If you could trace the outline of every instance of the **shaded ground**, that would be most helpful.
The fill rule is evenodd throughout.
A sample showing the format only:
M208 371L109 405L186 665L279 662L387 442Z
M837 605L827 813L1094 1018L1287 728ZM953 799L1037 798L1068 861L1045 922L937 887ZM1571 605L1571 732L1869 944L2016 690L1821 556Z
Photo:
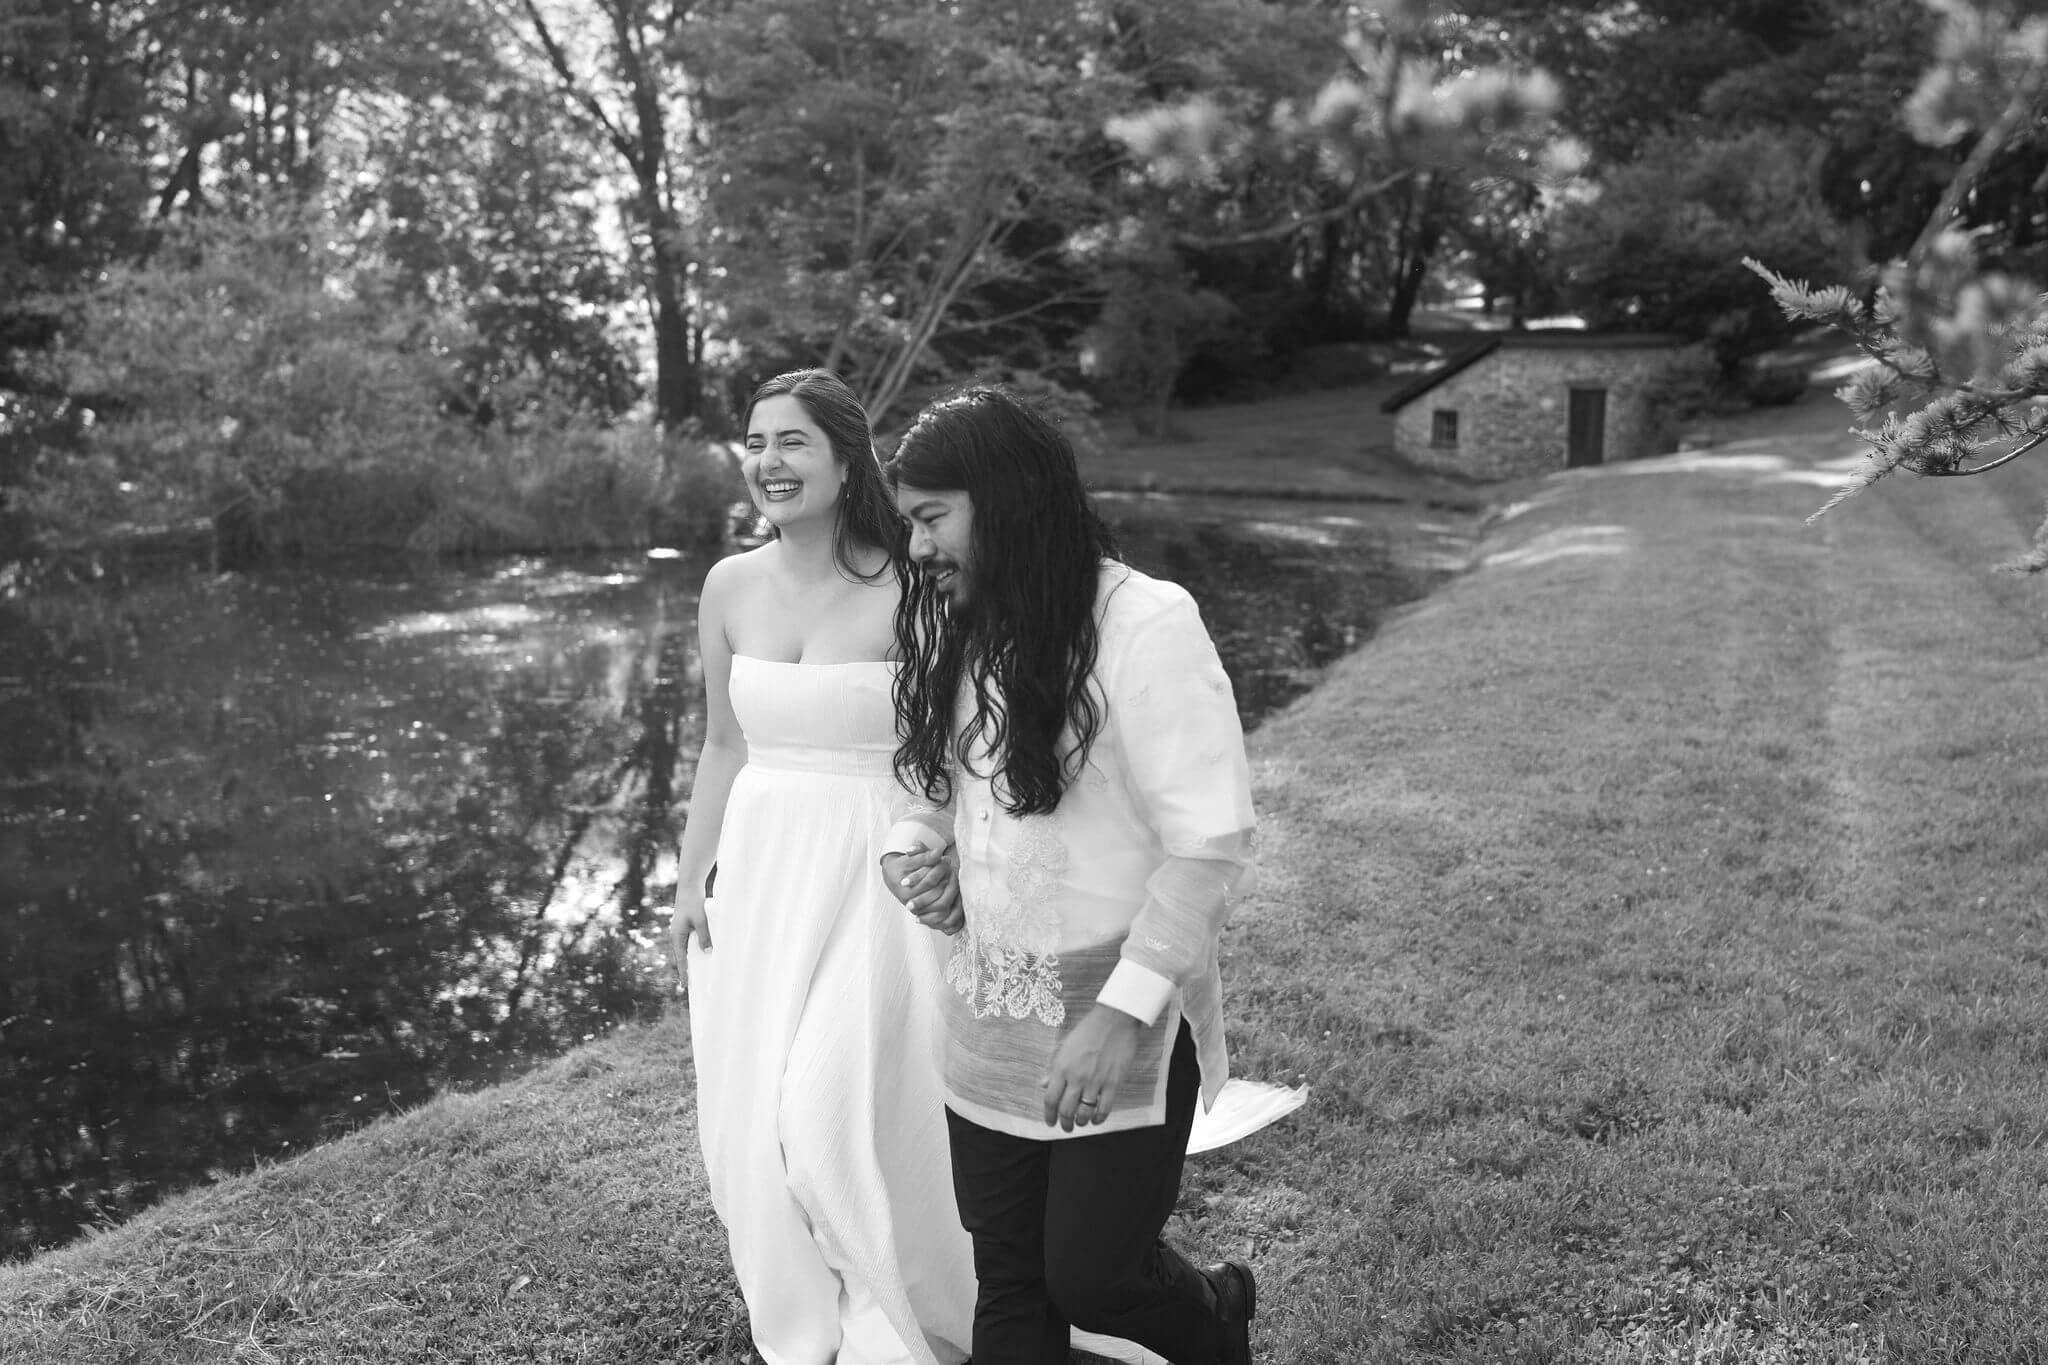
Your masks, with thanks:
M1469 484L1414 469L1394 457L1391 416L1380 411L1381 401L1455 344L1449 340L1416 342L1393 372L1356 385L1246 403L1176 409L1173 439L1143 439L1122 419L1106 425L1113 453L1091 462L1085 472L1092 487L1100 489L1230 493L1274 497L1396 501L1444 510L1471 511L1483 504L1486 495Z

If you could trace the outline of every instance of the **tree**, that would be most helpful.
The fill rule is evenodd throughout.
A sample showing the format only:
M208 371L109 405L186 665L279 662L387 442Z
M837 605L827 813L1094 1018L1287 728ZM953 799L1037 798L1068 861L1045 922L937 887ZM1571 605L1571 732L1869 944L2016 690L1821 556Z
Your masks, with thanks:
M1828 147L1819 168L1820 190L1834 214L1860 228L1865 256L1882 262L1903 255L1915 240L1957 163L1950 146L1931 146L1913 137L1899 117L1900 105L1916 86L1935 38L1937 18L1924 0L1875 0L1852 5L1838 19L1833 67L1816 86L1827 114L1821 126Z
M85 529L128 521L245 518L273 508L293 475L312 468L399 466L434 444L440 402L449 386L448 324L382 289L377 278L350 272L345 257L303 221L287 214L254 220L196 219L172 229L147 263L111 266L100 284L74 302L63 345L49 359L62 370L58 386L96 413L81 456L61 469L44 468L35 484L47 522Z
M1484 311L1491 314L1500 300L1509 300L1510 326L1519 329L1532 313L1546 313L1560 306L1551 222L1541 187L1525 180L1493 176L1473 186L1470 207L1454 231L1466 268L1481 286Z
M702 175L716 242L719 296L728 324L760 356L833 368L847 377L879 423L907 399L961 372L989 366L1032 368L1047 363L1041 328L1074 330L1100 290L1071 248L1104 214L1102 180L1115 155L1098 131L1123 83L1093 60L1102 39L1086 7L1062 0L932 6L922 0L741 0L695 30L696 54L705 67Z
M1789 278L1752 258L1744 262L1766 280L1777 304L1793 319L1824 323L1847 334L1875 363L1837 391L1861 422L1869 451L1861 467L1816 516L1898 469L1941 478L1987 474L2040 448L2048 434L2048 300L2031 280L1985 265L1984 254L2010 241L2016 226L2006 218L1971 226L1972 197L1987 173L2026 143L2038 151L2048 137L2043 121L2048 94L2048 17L2032 16L2005 0L1937 0L1942 21L1935 56L1901 113L1912 136L1931 146L1969 143L1969 150L1903 258L1884 269L1874 297L1839 284L1816 288ZM2031 549L2011 566L2029 571L2048 571L2048 521L2044 521ZM2034 235L2048 225L2035 183L2035 203L2019 229Z
M690 93L682 53L694 0L564 0L558 5L521 0L531 37L562 91L630 176L629 213L634 226L633 245L653 330L656 371L654 390L657 415L665 423L688 423L704 415L702 378L705 329L698 309L700 256L696 220L680 143L688 126Z
M1649 141L1636 160L1611 172L1592 198L1565 206L1554 224L1555 249L1567 300L1593 327L1631 331L1673 331L1710 341L1723 374L1732 377L1748 357L1789 335L1792 325L1749 285L1740 262L1745 253L1760 253L1808 273L1839 274L1851 267L1846 236L1819 201L1808 169L1817 149L1808 138L1760 130L1710 142L1670 134Z
M1694 0L1467 0L1463 8L1478 31L1492 33L1502 59L1529 62L1548 72L1559 84L1558 121L1587 146L1596 167L1625 165L1652 141L1679 133L1718 135L1758 127L1814 127L1825 117L1818 96L1838 54L1820 45L1848 10L1867 8L1874 0L1721 0L1707 7Z
M479 422L515 422L550 409L570 409L606 422L624 413L642 392L616 322L633 292L601 228L605 186L590 162L581 128L572 128L557 98L506 71L466 100L419 106L378 145L366 149L364 173L352 177L339 214L368 258L387 267L389 287L398 296L424 300L467 321L468 342L456 357L460 386L449 402Z
M1234 312L1231 302L1213 290L1199 289L1156 224L1133 224L1135 236L1102 253L1109 290L1098 319L1084 338L1083 367L1113 401L1133 409L1138 434L1161 439L1171 434L1168 413L1176 381L1196 345L1219 330Z
M26 388L20 358L52 341L58 319L49 297L106 261L135 249L140 223L139 210L150 190L145 161L152 112L150 84L134 59L136 12L125 14L116 5L82 6L63 0L19 0L0 16L0 388Z
M1467 213L1472 180L1489 174L1535 182L1565 176L1578 165L1576 149L1548 132L1556 89L1546 76L1512 67L1476 41L1464 17L1412 2L1386 6L1342 39L1335 74L1306 90L1264 92L1226 102L1211 91L1117 119L1110 127L1159 186L1173 195L1180 245L1189 251L1222 249L1289 240L1322 249L1324 272L1335 279L1340 248L1355 253L1350 272L1375 279L1389 327L1400 333L1437 255ZM1283 194L1254 197L1243 188L1278 181L1289 187Z

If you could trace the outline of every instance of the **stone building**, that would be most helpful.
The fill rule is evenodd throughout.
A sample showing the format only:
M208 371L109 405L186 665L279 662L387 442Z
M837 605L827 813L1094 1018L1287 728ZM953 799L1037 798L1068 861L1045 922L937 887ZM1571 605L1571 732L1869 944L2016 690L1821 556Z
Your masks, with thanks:
M1651 408L1654 383L1672 369L1705 367L1706 349L1672 334L1593 333L1561 329L1499 333L1488 337L1406 385L1383 402L1381 410L1394 414L1394 444L1399 455L1420 467L1476 479L1499 479L1654 454L1669 437Z

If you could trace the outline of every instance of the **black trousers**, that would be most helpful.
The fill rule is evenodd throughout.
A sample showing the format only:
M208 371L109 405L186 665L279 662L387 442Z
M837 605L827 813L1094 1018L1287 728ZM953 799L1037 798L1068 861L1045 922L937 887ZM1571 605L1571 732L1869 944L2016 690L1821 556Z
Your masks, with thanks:
M1069 1326L1138 1342L1177 1365L1213 1365L1224 1339L1208 1278L1159 1238L1176 1201L1199 1087L1199 1073L1192 1036L1183 1022L1170 1062L1164 1125L1048 1142L995 1132L947 1111L954 1183L962 1221L971 1237L979 1288L973 1326L973 1365L1067 1365Z

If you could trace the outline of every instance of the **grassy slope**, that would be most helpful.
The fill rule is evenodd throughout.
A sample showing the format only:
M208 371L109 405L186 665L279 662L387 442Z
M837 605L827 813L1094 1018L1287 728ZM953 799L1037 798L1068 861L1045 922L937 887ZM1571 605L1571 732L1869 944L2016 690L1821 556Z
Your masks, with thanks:
M2035 1300L2048 1275L2048 1098L2041 1062L2048 1053L2048 579L1993 578L1984 567L2025 540L2048 488L2041 473L1881 489L1802 529L1823 491L1802 477L1846 442L1819 435L1750 445L1539 482L1485 541L1483 564L1401 618L1253 740L1266 837L1264 887L1226 943L1240 1070L1317 1087L1304 1115L1191 1168L1179 1233L1207 1252L1250 1251L1261 1273L1260 1353L1282 1361L1800 1360L2009 1361L2048 1354ZM0 1357L10 1361L651 1361L729 1357L744 1340L696 1164L681 1030L626 1030L514 1085L436 1103L281 1166L172 1202L123 1228L0 1274ZM1839 429L1822 398L1772 420Z
M1239 943L1240 1052L1254 1069L1303 1071L1324 1081L1320 1122L1271 1152L1266 1182L1238 1197L1297 1210L1302 1226L1267 1255L1293 1320L1273 1322L1277 1359L1672 1359L1740 1345L1743 1357L2011 1361L2048 1348L2029 1301L2048 1276L2048 1247L2023 1232L2042 1225L2048 1097L2042 1085L2048 786L2048 582L1990 578L1982 566L2021 544L2044 481L1887 487L1803 531L1797 519L1820 499L1766 443L1548 482L1486 542L1490 563L1425 603L1260 737L1270 872L1263 915Z

